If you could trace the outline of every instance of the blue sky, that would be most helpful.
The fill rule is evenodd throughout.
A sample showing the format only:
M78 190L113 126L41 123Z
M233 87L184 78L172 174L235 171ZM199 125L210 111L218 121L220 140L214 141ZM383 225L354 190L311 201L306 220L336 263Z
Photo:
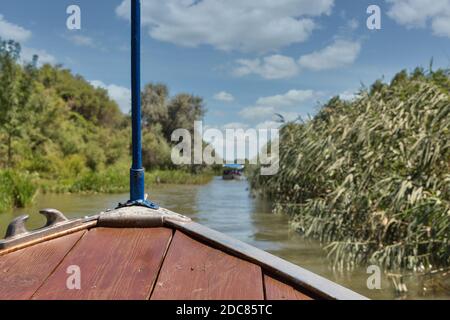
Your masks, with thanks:
M333 94L349 98L363 83L368 85L382 76L389 80L397 71L428 65L432 56L436 67L450 67L450 0L218 0L143 0L142 82L163 82L169 86L172 94L187 92L204 97L208 110L205 121L207 125L219 128L230 127L269 127L275 125L273 113L281 113L289 119L314 113L319 102L326 102ZM98 86L104 86L125 111L129 106L130 33L128 0L70 0L2 0L0 4L0 37L16 39L23 44L25 60L35 53L40 54L42 61L62 64ZM69 31L66 27L66 7L74 4L81 8L82 29ZM381 8L381 30L369 30L366 25L368 6L374 4Z

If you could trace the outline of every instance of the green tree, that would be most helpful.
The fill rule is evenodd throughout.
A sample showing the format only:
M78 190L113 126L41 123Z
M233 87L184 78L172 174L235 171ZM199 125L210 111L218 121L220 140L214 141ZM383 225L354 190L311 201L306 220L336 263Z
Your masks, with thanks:
M142 117L144 126L150 126L154 124L163 124L167 123L168 119L169 90L167 86L163 84L153 84L151 83L146 85L142 94Z
M6 136L7 156L7 166L11 168L13 160L13 143L15 139L21 136L28 120L32 115L26 112L29 111L29 102L32 94L36 72L37 56L34 56L33 63L23 68L17 63L20 57L21 47L17 42L11 41L0 41L0 128Z
M41 68L39 74L40 82L44 84L47 88L55 90L58 95L65 101L70 110L83 116L85 119L102 126L114 127L119 126L124 117L117 104L109 98L107 91L101 88L95 88L80 75L73 75L71 71L59 65L55 66L46 65Z
M194 95L182 93L170 98L169 89L163 84L148 84L145 88L142 94L143 123L145 127L150 127L156 124L161 125L161 130L165 139L170 143L172 133L177 129L183 128L193 132L194 128L194 122L203 118L206 112L206 109L202 98Z

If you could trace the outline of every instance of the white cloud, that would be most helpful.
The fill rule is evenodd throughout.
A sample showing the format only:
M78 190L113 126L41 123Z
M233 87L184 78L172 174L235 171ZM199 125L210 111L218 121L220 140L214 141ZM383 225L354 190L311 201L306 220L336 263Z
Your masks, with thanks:
M214 99L219 101L228 102L233 102L235 99L233 95L227 92L223 91L214 95Z
M429 0L386 0L391 6L388 12L388 16L395 20L396 22L409 28L423 28L430 27L435 35L450 37L450 0L433 0L431 4Z
M264 51L276 50L294 43L300 43L306 41L316 27L314 17L330 14L335 0L284 0L280 1L266 0L201 0L143 0L142 21L148 28L150 36L155 39L180 45L193 47L206 44L221 50ZM117 15L127 20L130 16L130 0L124 0L116 10Z
M321 50L300 57L298 62L301 68L316 71L332 69L338 68L350 65L354 63L358 57L361 50L361 44L358 42L354 42L346 40L337 40L329 46Z
M297 121L300 115L300 114L296 112L288 112L282 111L277 113L277 114L281 115L283 120L286 122ZM276 116L274 119L281 120L280 118Z
M244 118L247 119L251 120L268 118L273 116L275 112L276 112L274 107L260 106L251 106L253 107L249 107L242 109L239 113L239 115Z
M345 91L339 95L340 99L346 101L351 101L355 100L358 96L358 95L351 91L347 90L348 91Z
M288 78L298 75L299 69L294 59L293 58L281 55L271 55L262 59L256 58L258 59L251 60L241 59L236 61L239 66L234 69L233 72L234 75L240 77L252 74L256 74L266 79L281 79Z
M222 128L224 129L222 130L231 129L247 129L249 126L247 124L236 122L231 123L225 124Z
M316 98L319 94L312 90L291 90L284 94L260 98L257 101L257 105L278 107L291 106L299 105L300 103Z
M76 45L80 46L89 47L93 48L96 47L95 41L90 37L81 35L75 35L68 38Z
M244 118L250 120L279 120L278 114L282 116L287 121L295 121L298 117L298 113L284 110L282 108L295 106L300 107L302 103L309 102L319 97L321 93L311 90L291 90L284 94L277 95L259 98L256 102L254 106L246 107L239 112L239 115Z
M4 19L3 15L0 14L0 37L4 40L14 40L18 42L23 42L27 41L32 35L32 32L22 27L9 22Z
M436 35L441 36L449 37L450 39L450 15L446 17L439 17L434 19L432 23L432 27Z
M34 54L39 56L39 64L46 64L44 63L54 64L58 61L56 58L45 50L41 49L30 48L24 44L31 38L32 32L20 26L7 21L4 16L0 14L0 37L4 40L13 40L21 44L21 62L32 62Z
M354 31L354 30L358 29L359 25L359 23L357 19L352 19L348 21L347 26L350 30Z
M265 130L264 129L268 130L273 129L278 129L282 124L281 122L273 121L266 121L261 123L256 126L256 129L261 130L261 129Z
M121 110L125 113L129 113L131 109L131 90L125 87L119 86L113 84L107 85L101 81L97 80L93 80L89 82L95 87L102 88L108 91L110 98L117 102Z
M288 112L275 109L277 108L271 107L257 106L253 106L242 109L239 113L240 116L248 120L259 120L270 119L271 122L274 122L276 120L281 120L281 118L277 115L281 115L283 120L288 122L290 121L294 121L299 118L299 114L295 112Z
M236 61L237 65L232 72L235 76L241 77L253 74L258 75L265 79L273 80L290 78L298 75L303 70L307 70L318 71L339 68L353 64L359 56L361 49L361 43L347 40L337 39L332 44L325 48L300 57L297 62L293 58L282 55L273 55L262 58L252 59L240 59Z
M39 49L30 48L25 46L22 46L21 56L21 60L24 62L30 62L34 59L33 58L34 55L38 55L39 59L39 61L38 59L39 64L55 64L57 61L56 57L55 57L49 53L45 50Z

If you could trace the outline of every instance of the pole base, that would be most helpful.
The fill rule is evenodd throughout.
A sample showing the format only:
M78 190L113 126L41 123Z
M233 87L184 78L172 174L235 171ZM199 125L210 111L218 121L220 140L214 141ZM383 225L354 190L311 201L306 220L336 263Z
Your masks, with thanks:
M144 207L156 210L157 210L161 207L159 205L151 201L147 200L139 200L131 201L131 200L125 203L126 204L119 203L119 205L116 209L124 208L127 207L131 207L135 206Z

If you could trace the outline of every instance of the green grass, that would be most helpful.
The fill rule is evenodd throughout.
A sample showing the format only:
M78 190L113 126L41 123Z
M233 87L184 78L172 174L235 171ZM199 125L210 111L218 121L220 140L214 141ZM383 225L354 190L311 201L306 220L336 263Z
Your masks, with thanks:
M31 203L37 191L37 186L32 177L25 173L20 173L9 170L0 172L0 211L6 210L12 207L25 207Z
M66 179L57 181L49 180L43 180L40 182L41 190L45 193L123 193L129 191L129 175L128 170L118 170L115 168L96 173L86 173L75 179ZM184 171L172 170L156 170L145 173L146 185L159 184L185 184L198 185L205 184L211 181L213 176L210 172L205 172L198 174L192 174Z
M25 207L31 204L38 189L44 193L124 193L129 191L129 175L128 171L110 168L101 172L95 173L91 172L83 174L76 178L56 180L40 179L36 176L32 176L28 174L19 174L18 172L10 170L6 171L0 171L0 212L16 207ZM198 174L194 174L180 170L156 170L146 173L145 177L147 185L163 184L186 185L200 185L209 183L212 179L214 175L212 171L206 171Z
M157 170L146 173L146 182L149 184L167 184L190 185L201 185L206 184L210 182L214 176L214 173L210 171L206 171L199 174L194 174L184 171Z

